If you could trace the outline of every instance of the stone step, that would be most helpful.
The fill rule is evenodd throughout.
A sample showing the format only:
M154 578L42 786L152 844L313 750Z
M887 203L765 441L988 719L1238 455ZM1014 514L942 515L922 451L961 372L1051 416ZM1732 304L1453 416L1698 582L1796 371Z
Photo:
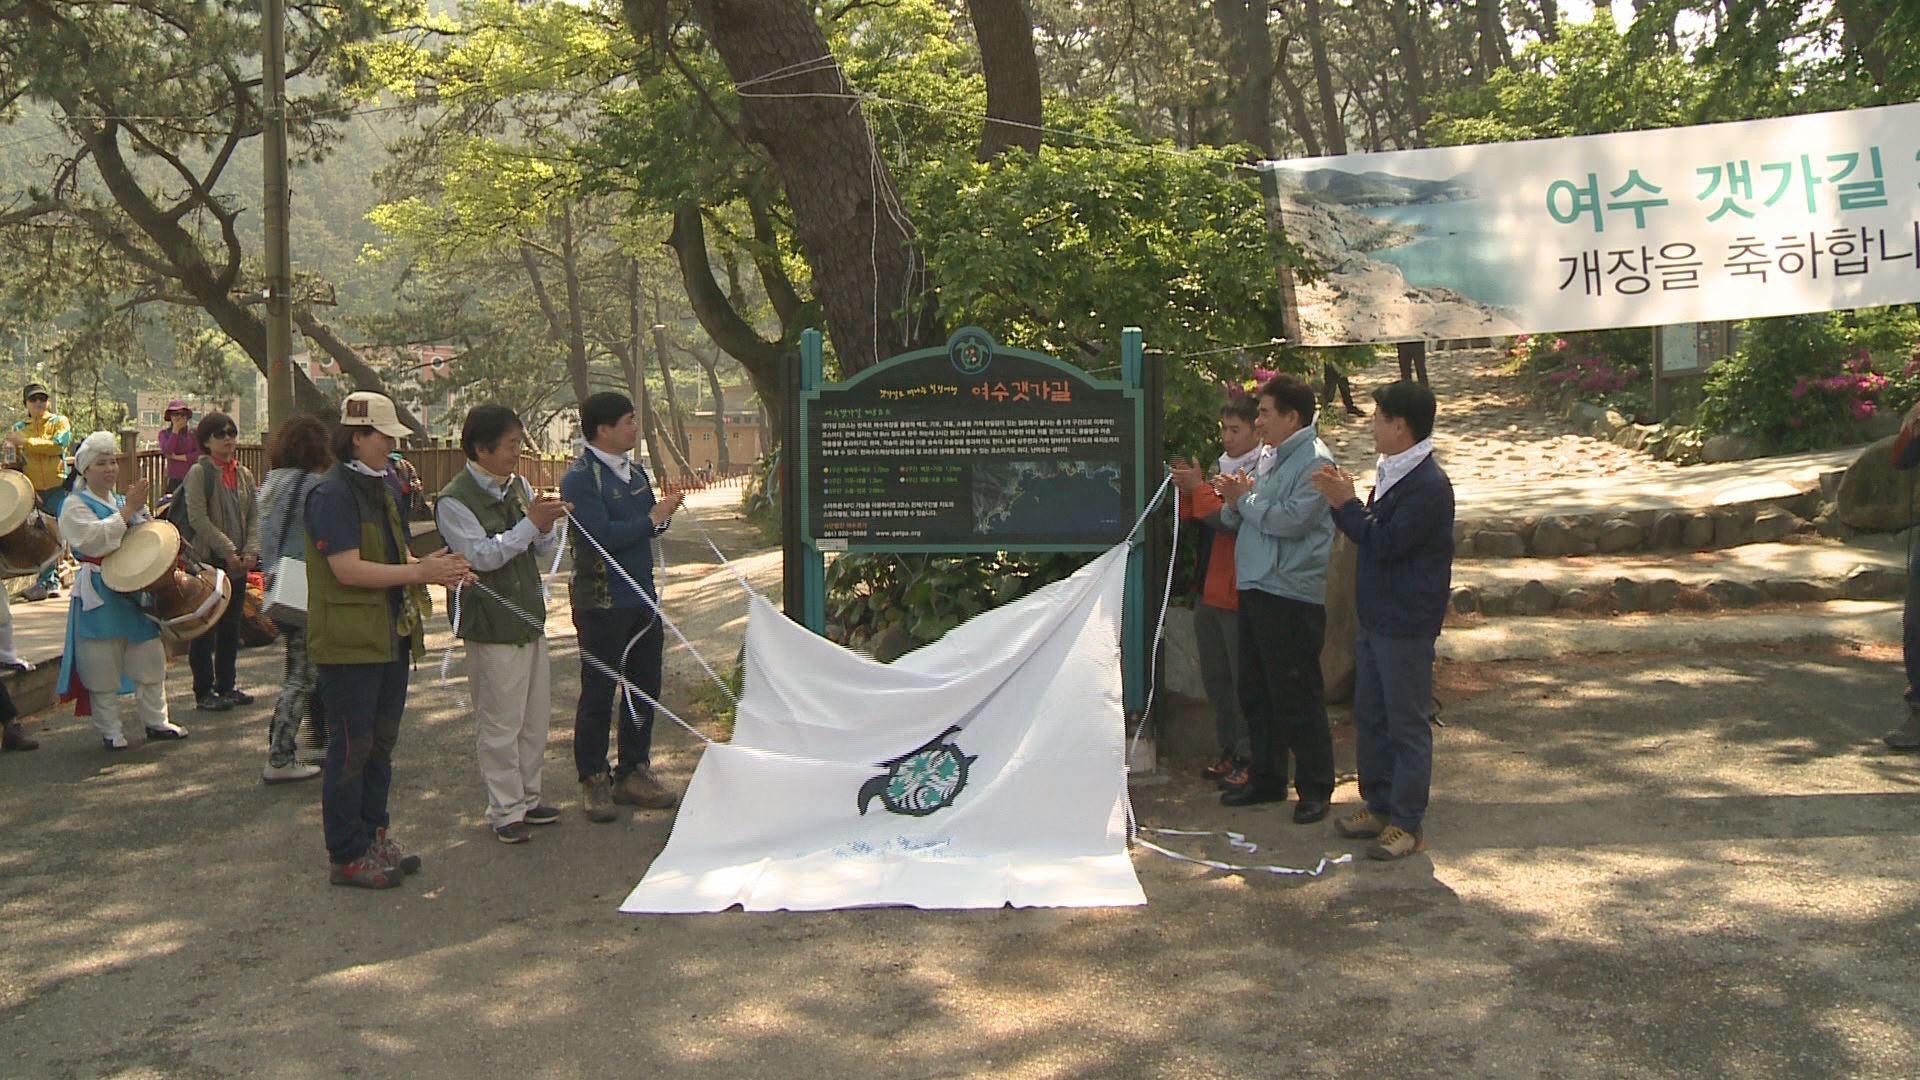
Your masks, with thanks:
M1576 619L1487 620L1477 625L1447 626L1436 643L1437 657L1458 662L1561 659L1569 656L1627 652L1668 654L1697 652L1720 647L1769 644L1865 642L1899 643L1902 631L1902 603L1898 601L1841 601L1786 606L1777 610L1744 612L1739 618L1703 613L1633 614L1605 620Z
M1905 549L1855 546L1817 539L1798 543L1763 542L1718 550L1660 554L1633 553L1553 559L1456 559L1453 570L1453 617L1572 614L1590 615L1745 607L1759 604L1895 598L1905 595L1907 556Z
M1657 470L1631 476L1542 479L1529 477L1457 490L1456 543L1460 557L1517 558L1639 551L1697 551L1773 542L1828 526L1817 518L1833 500L1841 475L1861 451L1854 447L1768 459Z

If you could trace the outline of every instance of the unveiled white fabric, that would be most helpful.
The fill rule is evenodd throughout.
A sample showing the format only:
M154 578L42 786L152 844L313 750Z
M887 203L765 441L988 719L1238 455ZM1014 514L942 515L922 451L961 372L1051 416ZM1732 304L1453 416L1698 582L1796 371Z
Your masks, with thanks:
M1126 558L1124 545L1108 552L1068 579L975 619L891 665L877 663L807 632L757 596L751 601L744 684L733 741L708 747L694 774L668 845L621 908L629 912L702 912L742 905L746 910L813 910L878 905L942 908L1139 905L1145 902L1126 849L1124 735L1119 637ZM894 810L878 791L890 764L943 737L969 762L965 782L947 804L919 816ZM940 803L952 775L936 770L932 785L897 787L906 807Z

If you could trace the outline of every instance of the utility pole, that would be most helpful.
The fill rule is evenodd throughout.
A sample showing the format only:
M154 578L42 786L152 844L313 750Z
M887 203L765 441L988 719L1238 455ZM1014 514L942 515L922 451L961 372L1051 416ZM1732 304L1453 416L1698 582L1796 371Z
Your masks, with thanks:
M289 211L290 207L285 102L285 0L264 0L264 149L266 289L268 352L268 432L275 431L293 415L294 389L292 366L291 274L289 244Z

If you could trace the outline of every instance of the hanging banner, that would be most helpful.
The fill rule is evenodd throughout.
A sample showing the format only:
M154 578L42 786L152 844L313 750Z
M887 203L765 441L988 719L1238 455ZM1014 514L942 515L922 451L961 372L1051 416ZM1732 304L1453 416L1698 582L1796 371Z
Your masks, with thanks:
M1446 339L1752 318L1920 301L1920 103L1743 122L1557 139L1264 162L1270 219L1321 264L1325 279L1295 286L1288 313L1289 336L1303 346Z

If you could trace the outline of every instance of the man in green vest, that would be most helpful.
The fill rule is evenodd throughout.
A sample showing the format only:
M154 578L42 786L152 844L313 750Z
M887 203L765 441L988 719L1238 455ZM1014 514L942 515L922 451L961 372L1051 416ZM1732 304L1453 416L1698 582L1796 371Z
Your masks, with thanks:
M389 481L390 454L411 431L399 421L393 401L378 393L356 392L347 397L330 441L337 463L306 497L309 653L317 668L317 688L328 735L322 778L322 822L334 885L388 889L422 868L421 856L404 851L389 832L388 802L393 776L392 758L406 704L410 667L424 652L424 620L431 610L426 585L463 586L473 577L466 559L444 550L416 559L407 550L408 533Z
M540 560L551 558L560 540L554 526L569 508L555 495L535 495L523 477L515 475L524 439L524 426L511 408L488 403L468 412L460 440L468 465L441 491L436 510L437 526L450 551L466 559L479 578L476 587L463 589L458 597L456 632L466 644L469 686L477 730L477 758L488 797L487 819L499 841L513 845L530 839L529 826L557 823L560 811L540 802L542 769L551 711L550 674Z

